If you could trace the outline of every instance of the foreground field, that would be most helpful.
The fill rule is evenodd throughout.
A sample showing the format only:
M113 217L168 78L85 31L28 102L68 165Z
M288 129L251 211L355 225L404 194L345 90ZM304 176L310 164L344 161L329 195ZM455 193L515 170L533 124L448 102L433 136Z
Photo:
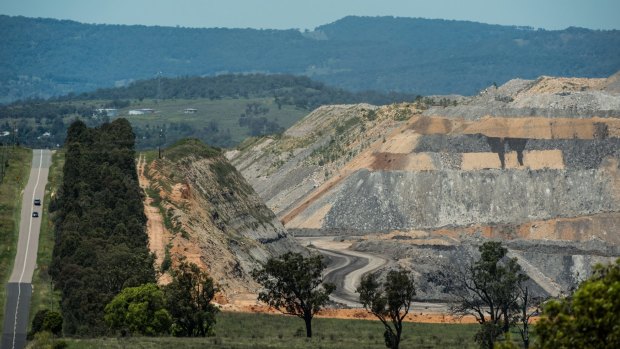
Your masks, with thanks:
M188 348L321 348L344 348L359 349L384 347L382 326L378 321L358 320L345 320L318 318L313 321L314 338L306 340L302 320L292 317L261 314L223 312L219 314L215 337L201 338L183 338L167 337L159 338L145 337L123 338L67 339L70 348L173 348L177 349ZM405 323L401 348L476 348L473 337L478 325L446 324L431 324Z

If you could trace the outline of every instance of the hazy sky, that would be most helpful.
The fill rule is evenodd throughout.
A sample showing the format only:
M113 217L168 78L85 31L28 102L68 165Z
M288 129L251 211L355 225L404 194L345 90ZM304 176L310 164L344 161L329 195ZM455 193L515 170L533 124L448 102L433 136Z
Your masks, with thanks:
M415 17L468 20L493 24L522 25L551 29L563 29L570 26L576 26L597 29L620 29L620 0L397 0L196 0L0 0L0 14L69 19L87 23L132 24L196 27L218 27L287 29L291 28L312 29L317 26L329 23L348 15Z

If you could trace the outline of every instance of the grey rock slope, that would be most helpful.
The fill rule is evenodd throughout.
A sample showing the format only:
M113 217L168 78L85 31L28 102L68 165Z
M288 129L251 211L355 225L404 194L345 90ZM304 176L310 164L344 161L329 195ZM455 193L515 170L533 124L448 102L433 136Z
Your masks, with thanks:
M347 229L367 233L388 232L393 230L434 229L451 226L514 224L560 217L577 217L598 213L620 211L620 199L613 196L609 175L601 170L568 171L564 170L540 170L532 171L510 170L490 170L479 173L470 171L376 172L362 170L347 178L334 201L332 210L326 215L324 227L328 229Z

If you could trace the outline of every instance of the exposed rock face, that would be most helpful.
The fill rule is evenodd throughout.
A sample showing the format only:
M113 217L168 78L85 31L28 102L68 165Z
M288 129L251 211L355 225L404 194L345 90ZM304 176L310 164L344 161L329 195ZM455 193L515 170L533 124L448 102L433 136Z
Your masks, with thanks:
M369 116L373 114L377 107L365 104L360 105L341 105L320 107L286 131L282 139L276 140L269 138L253 139L241 145L242 151L234 151L227 154L232 163L243 175L272 210L278 215L285 211L294 207L309 193L329 178L333 171L337 171L351 159L352 155L356 154L369 145L368 139L356 139L359 132L349 133L368 121ZM366 136L377 139L382 136L383 130L378 127L367 131ZM385 118L375 122L386 127L391 127L395 121ZM350 141L346 149L334 141L335 138Z
M620 98L617 74L608 79L540 78L534 81L514 80L500 87L491 87L474 97L434 97L448 107L428 106L421 102L383 107L351 106L323 107L310 114L281 138L256 140L238 152L228 155L291 232L300 235L320 235L361 236L353 248L389 256L416 271L425 299L439 299L445 296L436 284L438 274L474 255L477 246L487 239L502 239L539 287L539 291L554 294L566 292L589 274L593 263L611 260L620 254Z
M484 90L477 96L466 100L457 106L444 108L430 108L424 115L441 115L474 119L486 116L518 117L527 116L554 117L570 117L587 118L595 116L608 117L620 117L620 102L617 97L618 92L618 72L607 79L557 78L543 76L536 80L526 80L518 79L512 80L499 87L490 87Z
M464 171L386 172L374 172L360 170L343 182L329 212L325 218L324 227L330 229L348 229L366 233L416 229L435 229L448 226L465 226L473 224L488 225L517 223L561 217L577 217L596 213L620 211L620 198L613 197L609 175L600 170L569 171L565 170L546 170L528 171L509 170Z
M209 272L228 298L237 293L256 291L257 286L250 276L250 272L271 257L290 251L300 251L304 250L288 234L282 225L243 178L217 150L208 147L195 140L185 140L165 151L164 159L157 159L145 165L145 189L149 196L147 204L158 207L163 220L166 250L162 251L152 248L158 257L160 266L167 257L173 265L182 260L193 262ZM166 282L165 272L159 282ZM149 240L159 239L155 236Z

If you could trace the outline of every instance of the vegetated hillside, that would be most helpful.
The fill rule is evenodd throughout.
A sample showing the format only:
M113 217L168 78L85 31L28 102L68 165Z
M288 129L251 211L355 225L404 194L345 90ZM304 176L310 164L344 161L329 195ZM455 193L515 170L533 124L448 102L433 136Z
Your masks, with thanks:
M84 24L69 21L0 16L0 58L3 64L0 70L0 95L4 102L35 96L45 97L92 90L100 87L122 85L134 79L150 78L161 72L166 76L213 75L229 72L258 72L304 74L339 87L355 90L375 90L410 92L422 95L456 93L470 95L493 82L502 83L514 77L531 78L544 74L595 77L606 76L620 69L620 32L574 28L552 31L521 27L492 25L471 22L387 17L349 17L318 27L314 31L234 29L213 28L209 29Z
M212 77L187 77L169 78L163 77L133 82L126 87L106 88L77 95L69 95L57 98L60 100L108 100L113 101L150 98L151 99L187 99L208 98L212 100L218 100L224 98L272 98L279 107L283 105L290 105L298 108L311 110L325 104L366 102L376 104L386 104L415 99L415 95L404 93L383 93L374 91L352 92L339 88L332 87L304 76L299 76L280 74L226 74Z
M196 137L212 145L228 147L236 145L248 136L255 136L279 133L302 117L306 112L324 104L365 102L383 104L413 100L417 97L409 94L366 92L354 93L325 85L307 78L288 75L266 75L262 74L240 75L229 74L215 77L202 77L162 78L134 82L126 87L103 89L77 95L69 95L50 100L26 100L0 106L0 141L11 140L16 127L19 142L34 147L53 147L63 142L67 123L78 117L92 127L115 117L128 117L137 136L136 146L140 149L171 145L183 137ZM153 112L140 115L131 115L130 110L149 109ZM117 116L109 115L102 108L112 108Z
M66 153L61 190L50 204L50 211L55 212L55 243L50 271L54 281L54 287L62 293L61 307L64 319L63 329L65 334L73 334L94 336L108 331L103 319L103 311L106 304L125 287L137 286L155 280L152 257L147 247L148 238L145 230L146 218L143 211L142 200L135 169L134 135L127 120L119 119L93 129L78 121L73 123L68 131L66 142Z
M291 232L297 235L323 235L358 236L353 248L379 254L385 254L416 270L420 299L447 299L441 280L447 271L463 262L475 247L486 239L501 239L539 287L538 292L556 295L567 291L590 273L594 262L612 259L620 254L620 240L616 232L620 226L620 94L610 91L618 76L607 79L578 79L542 77L536 80L513 80L500 87L491 87L472 98L452 98L444 107L430 106L422 100L415 103L377 107L369 105L324 106L313 112L285 132L281 138L266 137L249 141L227 155Z
M247 293L257 293L258 286L249 274L271 256L278 256L288 251L303 251L296 241L291 238L273 213L264 204L252 188L226 159L219 149L212 148L195 139L184 139L163 151L163 158L153 158L153 152L141 155L138 165L140 184L147 194L144 207L148 220L149 248L157 256L156 264L161 272L160 283L167 283L169 279L168 271L183 260L195 263L210 274L221 289L219 302L227 302Z

